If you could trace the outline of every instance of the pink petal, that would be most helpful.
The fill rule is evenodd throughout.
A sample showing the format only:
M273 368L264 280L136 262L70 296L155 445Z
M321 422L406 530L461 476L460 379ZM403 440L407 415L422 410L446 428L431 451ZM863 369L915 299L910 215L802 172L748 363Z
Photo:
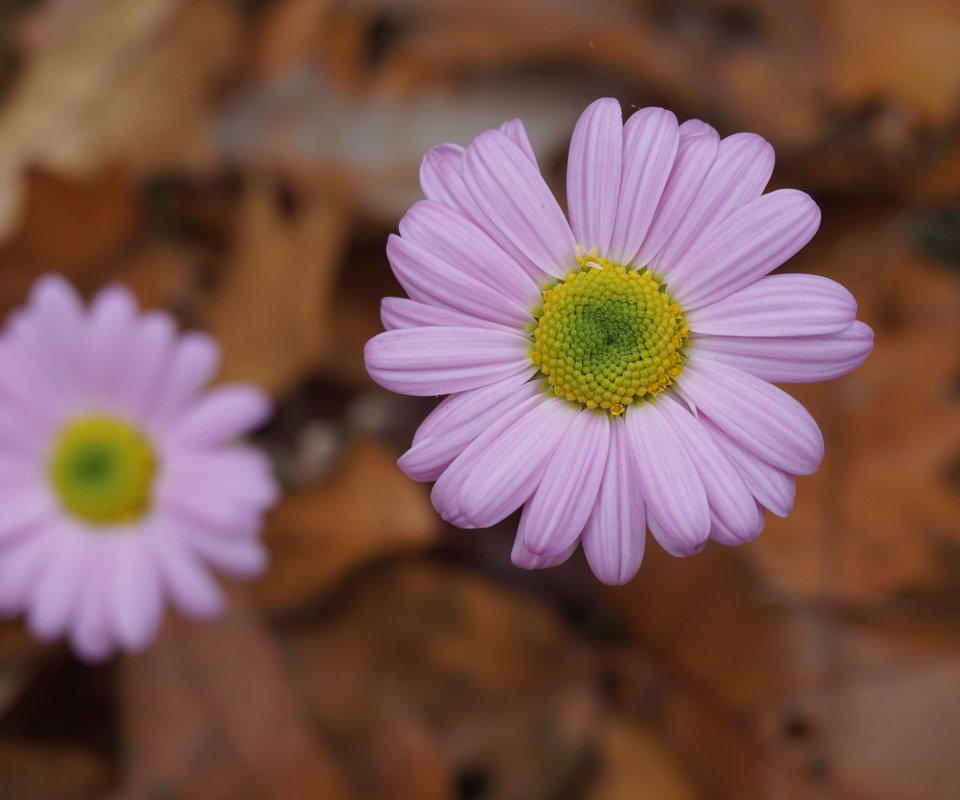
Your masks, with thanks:
M610 437L610 422L607 414L574 409L575 415L566 432L544 466L539 485L524 508L519 525L518 533L526 550L549 555L565 552L575 545L594 507L606 464Z
M108 587L105 577L112 569L112 548L101 546L96 558L91 559L88 571L87 584L78 600L74 621L70 634L70 642L74 650L83 660L94 663L100 662L107 658L114 651L114 640L111 634L109 618L109 600L105 597Z
M631 580L639 569L644 553L646 529L646 514L642 493L636 484L632 451L633 446L626 429L625 421L618 420L611 423L611 434L607 463L594 508L582 534L584 553L591 568L599 580L608 585L622 585Z
M8 521L11 505L16 505L23 497L31 495L45 507L52 510L53 504L48 487L48 470L46 453L39 453L33 458L27 458L18 453L0 448L0 509L4 509L0 516L0 541L10 525Z
M695 546L689 546L678 550L673 543L674 536L666 525L660 521L654 512L648 506L647 513L647 524L652 536L665 551L672 555L679 557L687 557L701 552L706 545L706 540ZM711 516L711 531L713 530Z
M822 435L815 421L799 402L781 390L766 382L734 368L708 361L695 352L689 360L680 379L684 396L689 398L697 408L741 446L781 470L799 475L812 474L822 461L824 446Z
M32 586L28 622L31 631L37 638L47 641L57 638L67 630L79 597L86 587L91 551L85 534L66 521L53 524L50 530L50 543L47 562L40 577Z
M520 568L529 570L551 568L567 561L576 550L578 542L574 541L572 545L565 550L547 554L535 553L525 548L522 537L518 534L515 538L511 554L511 560L514 565Z
M114 552L111 573L106 576L108 605L112 618L112 625L117 639L124 649L135 652L144 649L155 637L162 617L163 599L159 570L154 552L141 532L118 533L112 545Z
M601 98L590 104L579 118L572 135L569 152L567 175L567 201L571 227L576 241L588 250L597 247L602 255L608 253L616 215L620 188L623 151L623 122L619 103L613 98Z
M488 527L500 521L513 512L531 496L539 484L546 461L579 412L561 400L540 395L521 405L523 413L503 430L493 426L488 432L474 440L440 477L433 489L434 505L443 516L452 510L475 527ZM456 489L454 497L448 497L449 487Z
M537 169L522 151L505 136L497 131L488 131L479 135L467 150L464 159L464 175L468 187L484 217L483 228L497 241L504 237L514 244L527 260L522 264L532 275L543 274L559 277L576 266L574 237L560 207Z
M252 538L230 538L206 536L196 530L189 538L183 537L183 546L192 550L199 558L224 573L237 578L249 579L259 576L265 571L269 560L266 550L258 539Z
M236 446L212 450L172 449L165 452L163 469L157 488L158 500L179 506L184 505L174 494L200 497L199 504L214 508L221 503L229 509L230 504L236 505L235 514L230 514L231 520L248 515L252 509L259 512L276 501L278 493L270 462L262 452L249 447ZM187 499L185 505L192 508L196 504Z
M756 501L736 467L713 437L710 430L677 401L667 396L658 399L657 404L663 414L670 420L678 443L685 447L701 479L714 521L739 542L746 541L755 535L757 516Z
M534 166L537 167L537 161L524 126L520 119L515 119L506 122L500 126L499 131L514 143L527 157Z
M402 238L419 246L453 267L459 273L463 273L508 297L523 311L520 321L530 318L530 308L539 302L540 292L538 285L510 255L473 222L455 210L441 204L429 201L423 201L412 206L400 222L399 228Z
M767 381L781 383L802 383L829 380L849 373L861 364L871 352L873 345L873 330L863 322L855 321L843 331L819 336L775 337L738 337L696 336L692 344L703 359L722 363L741 370Z
M488 285L412 241L392 235L388 238L387 253L393 272L411 299L444 307L472 316L477 316L499 324L521 327L531 320L531 307L495 288Z
M55 429L53 422L44 419L44 415L30 415L25 412L21 401L15 400L0 389L0 448L10 453L11 457L24 459L25 463L36 464L42 461ZM0 371L4 368L0 359Z
M381 319L386 330L393 330L405 328L437 326L491 328L496 329L505 327L495 323L446 308L416 301L406 298L388 297L381 300Z
M196 333L187 333L180 338L174 346L169 363L161 376L154 405L151 414L153 420L162 422L181 412L194 396L212 380L219 366L221 353L218 343L208 335Z
M36 481L17 492L4 495L2 501L2 514L0 514L0 546L25 534L31 534L37 528L44 527L53 522L59 513L59 509L49 490L38 476Z
M57 548L57 539L55 527L51 526L39 527L29 535L7 543L4 547L0 559L0 613L10 615L18 613L27 608L38 581L42 579Z
M714 541L727 546L737 546L753 540L759 536L765 525L765 514L761 506L754 502L752 507L753 511L753 517L750 524L735 528L727 525L725 521L714 514L710 537Z
M796 484L794 477L774 467L742 447L708 419L703 416L702 421L712 433L714 439L722 448L728 457L736 466L751 492L759 503L780 517L786 517L793 508L795 498Z
M135 418L144 418L150 413L162 392L165 373L169 368L177 338L176 324L168 314L153 311L143 314L137 322L127 349L121 371L122 378L118 385L114 404L117 409L128 413Z
M776 274L764 277L716 302L689 313L687 319L691 329L698 333L728 336L767 337L795 337L834 333L846 328L855 320L857 308L856 300L841 284L821 276L802 274Z
M627 120L623 132L623 171L618 193L619 199L608 256L615 262L626 264L633 262L650 227L677 158L679 139L679 131L675 114L660 108L645 108L635 113Z
M379 334L368 342L365 348L366 367L372 378L383 387L400 393L421 396L441 395L477 388L514 375L529 368L529 340L521 332L447 327L399 329Z
M431 499L436 509L445 520L460 527L470 528L477 527L464 517L459 507L459 494L472 468L471 461L459 458L467 447L472 447L472 453L478 453L500 437L515 423L535 411L545 398L538 391L532 395L515 403L501 404L501 412L490 420L484 430L466 445L443 472L432 490ZM441 431L447 422L441 421L436 428L437 432ZM424 424L431 422L430 417Z
M710 229L723 223L733 212L759 197L767 183L773 170L774 154L772 147L759 136L749 133L738 133L721 140L715 159L694 200L688 207L668 242L657 254L653 260L654 269L664 274L670 282L677 283L693 269L685 256L699 241L706 240L705 235Z
M44 436L52 431L61 417L64 404L57 386L33 359L29 351L8 337L0 343L0 389L5 412L4 427L28 427L32 433Z
M477 219L481 217L475 202L468 191L463 175L463 162L464 148L454 144L443 144L429 150L422 161L420 171L420 182L425 196L430 200L436 201L455 209L472 219Z
M542 391L540 383L528 381L528 375L523 372L481 388L449 396L430 414L417 431L412 446L398 461L400 468L413 479L423 481L434 481L466 447L509 409Z
M691 311L714 303L757 280L782 264L802 248L814 235L820 223L820 210L809 196L796 190L782 189L764 195L740 208L715 227L684 255L682 272L676 269L667 275L671 290L684 309Z
M107 403L113 399L117 383L122 377L120 369L125 351L130 345L137 313L137 304L130 290L120 286L110 286L99 293L93 300L82 343L82 373L84 385L90 399L98 403Z
M191 404L170 426L166 433L165 442L172 445L184 443L195 447L199 447L223 444L246 434L263 424L270 416L272 409L271 401L265 392L249 384L232 384L212 389Z
M231 492L224 489L223 485L212 485L201 495L189 481L189 474L181 474L169 469L160 479L156 488L154 502L172 520L182 520L185 527L199 527L209 532L227 536L245 536L257 527L261 508L266 504L251 498L238 498L236 491Z
M182 548L169 533L161 528L152 533L149 543L156 557L156 564L164 587L173 601L182 612L190 616L201 619L212 619L222 614L224 603L223 595L216 583L207 571L192 554ZM164 521L164 525L176 524L169 521Z
M660 403L645 403L627 410L625 422L637 471L637 480L642 490L649 518L655 515L659 524L656 528L651 524L651 530L663 548L673 555L689 555L701 550L710 532L710 511L706 492L696 467L686 449L678 444L677 420L663 410Z
M11 324L17 340L26 345L37 360L38 366L53 380L59 383L64 394L72 396L78 385L79 368L77 355L79 351L85 319L85 312L81 298L66 280L56 275L48 275L39 279L32 289L27 310L17 322Z
M632 261L639 266L647 265L669 240L684 218L687 211L695 199L716 157L719 146L719 136L713 128L697 120L690 120L680 125L677 153L652 220L640 247Z

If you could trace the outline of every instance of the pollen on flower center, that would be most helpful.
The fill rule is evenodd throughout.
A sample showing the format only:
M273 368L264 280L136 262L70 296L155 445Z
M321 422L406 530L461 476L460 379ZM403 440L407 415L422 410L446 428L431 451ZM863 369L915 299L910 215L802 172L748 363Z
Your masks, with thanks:
M626 267L590 255L579 258L580 269L567 275L562 281L544 290L542 305L534 310L535 322L531 358L545 376L556 395L591 408L605 409L612 415L620 415L630 403L651 399L671 385L682 370L684 355L683 349L689 334L681 309L649 270Z
M150 504L152 488L158 462L150 442L139 429L123 421L104 416L89 416L72 421L62 429L52 451L48 464L50 480L64 509L86 522L100 525L130 522L142 516Z

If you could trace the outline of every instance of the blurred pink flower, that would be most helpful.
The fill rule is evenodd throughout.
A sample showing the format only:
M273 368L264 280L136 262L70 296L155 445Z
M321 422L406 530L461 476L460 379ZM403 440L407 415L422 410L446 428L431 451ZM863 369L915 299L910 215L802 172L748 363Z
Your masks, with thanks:
M0 471L3 495L0 513L0 611L7 614L26 613L30 630L42 640L68 635L75 652L91 661L106 657L117 648L134 651L147 646L156 633L167 599L191 616L206 618L220 614L223 598L209 570L210 566L242 578L263 570L267 558L259 539L263 511L274 501L277 492L266 457L232 441L264 421L270 413L269 398L253 386L233 385L202 392L219 365L219 347L211 337L193 332L178 336L173 318L162 312L139 313L133 296L125 288L109 287L98 294L87 311L73 288L60 277L44 277L34 286L27 307L12 314L0 341Z
M524 505L513 553L514 564L530 569L566 561L581 541L594 573L607 584L625 583L636 573L642 558L646 528L673 555L695 554L709 540L739 544L761 533L765 508L784 516L793 508L796 476L815 472L823 456L823 438L809 412L770 382L803 382L835 378L857 367L872 349L872 330L856 319L856 301L844 287L819 275L769 274L803 247L819 227L820 211L809 195L788 189L762 194L773 170L774 151L762 137L743 132L721 140L713 128L695 119L678 126L674 114L659 108L640 109L624 125L618 102L604 98L588 106L573 132L567 175L569 222L546 185L520 121L480 134L466 149L444 144L426 154L420 178L427 199L412 206L386 247L393 271L410 298L384 298L381 313L386 331L367 343L367 371L383 387L410 395L451 394L423 423L399 465L414 479L435 482L432 502L445 519L462 527L488 527Z

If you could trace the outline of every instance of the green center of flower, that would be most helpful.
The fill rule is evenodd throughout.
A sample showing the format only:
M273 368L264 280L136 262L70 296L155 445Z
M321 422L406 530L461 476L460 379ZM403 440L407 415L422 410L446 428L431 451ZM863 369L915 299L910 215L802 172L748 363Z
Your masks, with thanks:
M87 522L100 525L129 522L142 516L149 506L157 462L152 445L141 431L128 423L104 416L89 416L73 421L63 428L49 460L49 478L63 507L75 516Z
M681 309L649 270L639 270L614 264L605 259L587 255L579 259L580 269L543 292L542 306L536 309L531 358L546 377L556 395L589 408L604 408L612 415L620 415L630 403L649 400L669 387L682 370L684 356L683 349L689 334Z

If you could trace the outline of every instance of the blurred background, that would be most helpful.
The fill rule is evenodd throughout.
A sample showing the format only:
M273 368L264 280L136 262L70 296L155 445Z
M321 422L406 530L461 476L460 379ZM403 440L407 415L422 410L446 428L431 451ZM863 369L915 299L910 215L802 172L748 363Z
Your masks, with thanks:
M230 612L215 625L170 618L150 651L93 668L78 663L64 647L39 645L16 620L0 625L0 798L36 800L119 798L394 800L678 800L692 798L836 798L840 800L954 800L960 796L960 86L960 6L953 0L225 0L4 0L0 5L0 314L19 304L37 275L60 271L88 294L111 280L132 286L145 306L169 308L187 326L208 329L225 345L223 378L255 381L276 396L278 415L257 439L274 458L286 490L265 531L274 565L258 584L232 588ZM711 122L724 134L754 130L775 144L778 161L773 184L806 189L822 204L824 224L814 242L784 269L829 275L851 287L876 335L876 350L856 374L826 385L788 387L815 415L828 439L824 468L800 482L796 509L788 520L771 518L759 541L682 560L664 555L652 541L639 575L626 588L601 587L578 554L563 568L527 574L508 563L516 518L486 532L457 531L440 523L424 487L407 480L393 463L435 401L394 396L377 388L363 371L362 344L379 330L378 299L400 292L384 257L384 240L418 196L418 160L428 148L522 117L546 174L562 197L566 147L574 121L589 100L610 94L629 108L655 104Z

